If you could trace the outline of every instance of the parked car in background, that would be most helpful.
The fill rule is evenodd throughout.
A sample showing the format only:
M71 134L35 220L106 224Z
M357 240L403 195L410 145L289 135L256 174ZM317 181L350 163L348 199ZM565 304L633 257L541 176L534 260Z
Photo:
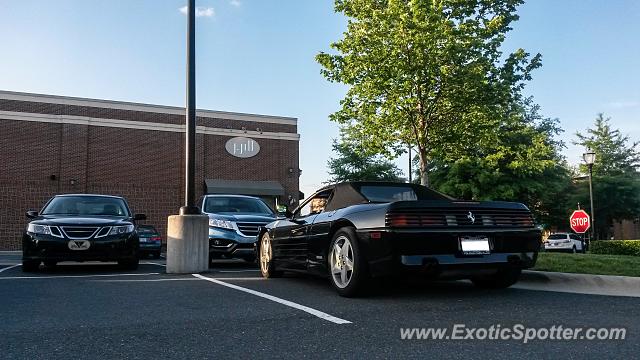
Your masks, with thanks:
M25 214L31 219L23 236L22 247L23 251L22 268L25 272L37 271L42 261L48 268L62 261L116 261L122 266L128 269L134 269L138 267L139 238L136 232L136 221L147 219L144 214L133 215L125 199L116 196L81 194L56 195L48 201L40 211L29 211Z
M238 195L206 195L199 202L203 213L209 215L209 260L220 258L240 258L253 263L255 259L254 245L260 229L277 218L277 214L261 199L257 197Z
M557 251L570 252L575 253L580 252L584 253L586 249L585 242L579 235L571 233L554 233L549 236L544 243L544 247L545 251Z
M279 277L283 271L303 271L329 277L331 284L341 296L352 296L360 293L373 277L384 277L400 273L412 272L432 279L469 279L477 286L487 288L502 288L510 286L518 280L522 269L532 267L535 263L540 246L541 232L527 207L519 203L492 201L459 201L417 184L376 182L348 182L324 187L310 197L284 219L270 223L260 233L256 251L260 259L260 267L263 278Z
M162 239L158 231L153 226L149 225L139 225L137 228L138 237L139 237L140 248L139 253L140 257L152 255L151 256L156 259L160 258L162 246Z

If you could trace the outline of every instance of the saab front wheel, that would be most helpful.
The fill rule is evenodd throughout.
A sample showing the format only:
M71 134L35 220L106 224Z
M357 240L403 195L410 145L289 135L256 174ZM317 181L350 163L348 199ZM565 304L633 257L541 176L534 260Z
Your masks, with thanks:
M33 272L38 271L40 265L40 261L38 260L23 260L22 263L22 271L25 272Z
M129 260L120 260L118 261L118 265L122 268L128 270L135 270L138 268L139 264L139 259L136 257L135 259Z

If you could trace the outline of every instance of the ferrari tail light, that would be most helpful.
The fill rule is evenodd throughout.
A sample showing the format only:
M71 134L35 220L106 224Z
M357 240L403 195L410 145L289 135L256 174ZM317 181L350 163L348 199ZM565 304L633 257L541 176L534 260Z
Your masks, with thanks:
M396 227L411 227L434 226L446 226L447 224L445 217L440 214L432 214L410 213L388 213L386 216L386 222L387 226Z
M408 220L406 215L402 214L394 214L393 216L389 216L389 225L398 227L403 226L407 226L408 224Z

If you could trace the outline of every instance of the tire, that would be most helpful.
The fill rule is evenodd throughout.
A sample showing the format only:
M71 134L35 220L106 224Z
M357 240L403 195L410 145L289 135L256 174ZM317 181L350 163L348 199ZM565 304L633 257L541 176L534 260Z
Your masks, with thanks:
M129 260L120 260L118 261L118 265L122 268L128 270L135 270L138 268L139 264L139 259L136 257L135 259Z
M500 269L496 274L474 278L470 279L476 287L487 289L503 289L509 287L517 282L521 274L521 269Z
M45 260L44 263L45 267L49 269L52 269L56 267L57 263L57 261L48 260L50 261Z
M260 239L258 250L259 256L260 269L261 273L264 278L274 278L281 277L284 272L276 270L276 269L273 257L273 253L270 236L266 231Z
M572 253L575 253L573 254L577 253L577 250L575 244L572 249Z
M161 253L162 252L158 251L154 253L153 254L153 258L155 259L159 259L161 257Z
M355 231L353 227L340 228L334 235L327 252L327 257L330 281L334 288L340 296L348 297L352 297L360 295L365 291L369 284L370 280L367 264L360 250Z
M40 265L40 261L38 260L23 260L22 263L22 271L25 272L34 272L38 271Z

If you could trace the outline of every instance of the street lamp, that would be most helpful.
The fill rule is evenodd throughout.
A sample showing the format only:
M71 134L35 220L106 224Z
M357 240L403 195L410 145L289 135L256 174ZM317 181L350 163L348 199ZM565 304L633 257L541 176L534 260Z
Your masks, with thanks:
M591 238L595 238L595 232L594 219L595 217L593 201L592 178L592 169L596 159L596 154L592 150L588 149L588 151L583 154L583 159L589 170L589 184L590 202L591 220L592 234Z

